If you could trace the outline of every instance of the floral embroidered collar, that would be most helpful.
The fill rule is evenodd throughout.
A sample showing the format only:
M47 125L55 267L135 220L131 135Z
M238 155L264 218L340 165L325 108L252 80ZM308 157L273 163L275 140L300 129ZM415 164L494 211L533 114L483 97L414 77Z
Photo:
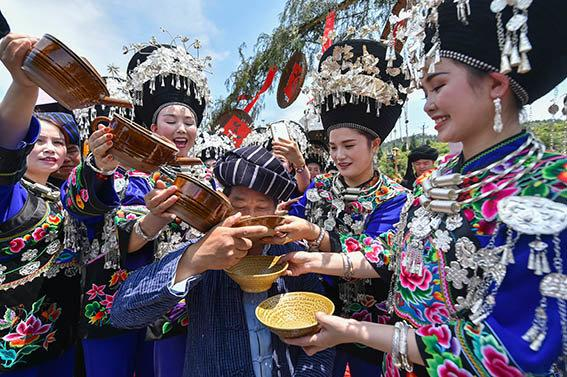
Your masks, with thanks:
M323 227L328 231L332 231L338 226L340 232L360 234L364 229L367 216L384 202L404 192L404 188L380 172L375 172L375 177L361 187L355 188L338 188L336 183L340 182L338 174L325 174L314 178L314 187L306 191L308 215L311 221Z

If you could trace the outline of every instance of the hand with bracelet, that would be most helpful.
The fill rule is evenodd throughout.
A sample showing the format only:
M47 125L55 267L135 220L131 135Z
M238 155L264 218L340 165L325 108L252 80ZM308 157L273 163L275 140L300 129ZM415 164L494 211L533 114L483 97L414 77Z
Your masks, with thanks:
M307 354L311 356L320 351L340 344L355 343L362 344L380 351L391 353L394 361L404 370L411 372L413 364L425 365L419 352L414 331L402 322L398 322L395 326L343 318L319 312L316 316L321 330L315 334L293 339L283 339L287 344L302 347Z
M110 128L103 125L99 125L97 130L92 133L88 140L88 144L92 154L94 157L94 162L95 166L92 166L92 160L90 163L93 170L104 175L111 175L118 166L118 163L108 151L113 146L112 139L113 136Z
M276 139L272 145L272 152L276 155L284 157L287 161L295 170L295 178L297 182L299 192L304 192L308 186L311 179L309 171L306 167L306 163L296 142L291 140L281 139Z
M274 244L282 244L295 241L306 240L311 244L318 243L317 249L321 249L322 246L324 251L330 251L330 242L328 233L320 228L320 227L304 219L293 216L285 216L283 224L275 228L276 233L275 237L263 239L264 242Z
M165 226L176 218L174 214L167 211L176 202L178 197L174 195L177 187L173 186L168 187L162 180L157 180L153 189L143 198L150 213L137 220L134 226L133 232L129 242L128 251L133 252L137 251L148 242L157 238Z

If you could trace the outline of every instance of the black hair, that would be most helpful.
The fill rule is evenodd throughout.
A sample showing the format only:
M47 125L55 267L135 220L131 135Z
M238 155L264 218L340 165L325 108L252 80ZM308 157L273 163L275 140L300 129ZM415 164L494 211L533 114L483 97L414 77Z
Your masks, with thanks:
M467 73L467 80L473 91L476 91L476 88L481 80L488 76L489 73L456 60L452 60L455 64L460 66L466 69ZM522 107L521 103L514 92L512 90L514 101L514 106L518 113L520 113L523 107Z
M366 137L367 141L368 148L371 149L372 143L376 138L379 138L369 133L359 129L353 129L360 134Z

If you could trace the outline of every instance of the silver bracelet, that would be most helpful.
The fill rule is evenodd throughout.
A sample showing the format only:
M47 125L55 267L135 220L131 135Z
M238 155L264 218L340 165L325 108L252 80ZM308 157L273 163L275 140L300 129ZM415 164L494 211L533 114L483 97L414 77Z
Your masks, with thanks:
M116 170L116 168L110 171L106 172L98 168L95 164L93 160L95 156L91 153L92 154L89 154L85 160L87 166L88 166L96 173L101 174L106 176L110 176L114 174Z
M135 221L133 228L134 232L138 235L143 239L148 242L152 241L158 238L162 232L161 228L158 233L151 237L146 234L141 227L140 223L141 221L144 217L141 218Z
M350 255L347 251L347 253L342 253L343 257L343 264L344 270L343 279L350 281L352 278L354 274L354 270L352 261L350 257Z
M310 242L309 245L309 251L310 251L314 252L319 251L320 245L323 239L325 234L325 230L323 227L319 227L319 234L317 238L314 242Z
M394 332L392 340L391 354L392 358L392 362L397 369L401 369L400 354L400 328L398 324L401 322L399 322L394 325Z
M413 365L409 362L408 355L408 343L407 338L409 326L406 322L401 321L396 323L396 328L399 328L399 345L398 352L399 360L401 368L407 372L413 372Z

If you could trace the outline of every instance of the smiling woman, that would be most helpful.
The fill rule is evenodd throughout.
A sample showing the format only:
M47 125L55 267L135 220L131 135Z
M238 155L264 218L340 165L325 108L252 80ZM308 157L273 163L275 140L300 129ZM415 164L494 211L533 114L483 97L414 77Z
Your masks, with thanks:
M46 184L50 175L58 170L62 165L66 156L66 143L63 131L57 125L45 120L40 120L40 133L32 151L27 158L27 165L26 178L40 184Z
M197 117L194 112L188 106L180 104L166 104L166 106L158 110L156 118L150 129L160 135L174 142L179 151L179 156L187 156L189 151L193 146L195 141L197 130Z
M343 343L359 343L387 353L384 364L385 376L485 376L566 375L564 360L567 355L567 273L567 256L564 252L567 241L567 156L546 152L545 146L531 134L521 129L518 120L518 105L530 104L556 87L567 76L567 28L558 28L567 12L567 2L560 0L507 1L503 0L477 0L473 1L416 2L409 10L397 35L407 33L403 53L407 74L424 89L427 99L425 110L435 122L440 140L463 143L463 152L444 162L437 169L422 175L402 211L394 232L376 237L350 237L346 245L354 264L344 257L346 276L360 278L371 276L366 267L370 263L376 275L392 278L388 304L392 318L388 324L372 323L362 315L350 320L324 315L317 316L322 330L316 335L288 341L312 353ZM299 253L285 257L294 274L311 272L341 275L341 258L313 253ZM482 70L480 74L471 75L471 70ZM366 263L356 264L363 256Z
M363 266L364 255L357 252L355 239L363 238L371 246L382 233L393 228L406 198L405 189L373 167L373 159L381 143L392 130L400 114L405 95L396 89L408 84L401 76L391 76L388 72L385 59L386 47L378 42L369 40L348 40L332 46L324 53L320 63L320 74L315 78L314 95L320 110L322 123L329 136L330 155L339 172L317 176L298 203L291 209L285 223L277 229L292 239L305 239L309 241L312 251L322 250L321 258L338 258L341 267L336 270L344 279L326 278L328 293L335 303L337 314L344 318L354 318L379 323L386 321L388 316L383 303L387 294L387 287L384 281L377 279L350 280L354 266ZM335 363L334 376L343 376L348 362L352 377L380 375L381 353L363 346L345 345L338 348ZM340 68L349 66L361 73L353 74ZM350 91L344 92L345 80L350 83ZM369 276L377 277L368 262ZM381 89L369 92L368 87Z

